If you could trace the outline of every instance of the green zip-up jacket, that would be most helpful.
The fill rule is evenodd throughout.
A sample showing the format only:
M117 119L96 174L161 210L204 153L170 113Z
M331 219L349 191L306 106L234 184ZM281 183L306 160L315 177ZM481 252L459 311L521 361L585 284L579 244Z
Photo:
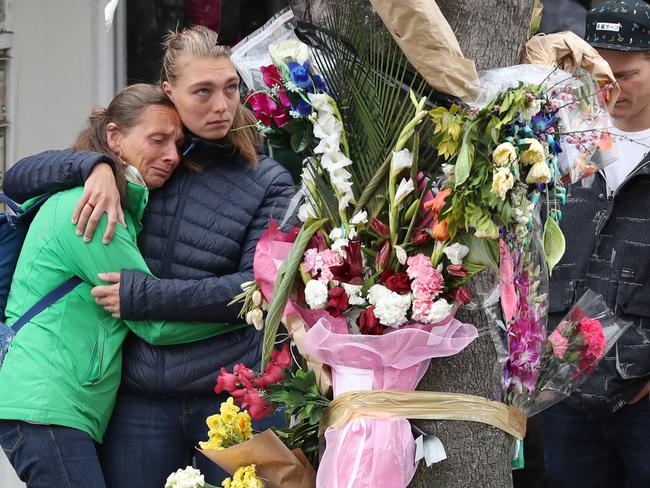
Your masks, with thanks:
M151 321L131 321L114 318L95 302L90 292L93 287L104 283L99 280L98 273L127 269L150 273L137 247L136 237L141 227L140 220L148 198L148 189L130 182L127 189L128 203L125 209L126 228L118 225L111 244L103 245L101 238L108 222L104 215L92 240L86 244L75 232L76 228L70 220L74 207L81 197L83 189L77 188L55 194L44 203L31 224L14 274L6 310L7 323L12 324L34 304L57 286L73 276L79 276L84 282L34 318L17 333L10 346L0 371L0 418L66 426L87 432L96 442L101 442L113 408L121 375L121 346L129 330L152 344L167 345L192 342L240 328L240 324L216 324Z

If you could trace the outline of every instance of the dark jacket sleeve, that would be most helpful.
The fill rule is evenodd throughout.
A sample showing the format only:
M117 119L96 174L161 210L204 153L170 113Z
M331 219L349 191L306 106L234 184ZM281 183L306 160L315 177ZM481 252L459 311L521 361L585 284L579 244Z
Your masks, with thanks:
M30 198L47 193L56 192L83 185L95 166L100 163L108 163L115 170L115 164L110 157L103 154L89 151L53 150L24 158L6 171L3 183L3 190L11 198L20 203Z
M242 305L238 303L228 306L233 297L241 292L240 284L253 279L253 260L257 243L269 225L270 218L281 219L294 192L293 183L290 174L278 165L278 170L267 190L263 200L250 224L240 259L238 272L232 274L196 280L163 279L159 280L140 272L121 270L120 307L122 318L133 320L149 319L221 322L238 322L242 320L237 317Z

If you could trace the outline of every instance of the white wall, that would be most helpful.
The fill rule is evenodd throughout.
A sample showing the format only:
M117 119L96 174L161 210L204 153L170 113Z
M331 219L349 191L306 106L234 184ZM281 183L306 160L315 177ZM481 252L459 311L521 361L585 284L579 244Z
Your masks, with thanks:
M7 160L8 166L20 158L47 149L68 147L83 126L92 107L105 104L111 99L117 88L124 85L124 0L120 2L116 15L116 24L107 34L104 24L103 12L107 0L4 0L6 16L5 29L13 32L10 38L10 55L7 100L7 116L9 123L7 142ZM3 452L0 456L0 488L21 488L25 486L17 478Z
M115 62L117 30L113 27L107 34L104 24L104 7L108 0L6 0L8 4L8 29L13 31L9 79L8 110L9 127L7 161L10 165L19 158L50 148L61 148L69 146L83 126L92 107L105 104L111 99L119 83L116 74ZM123 0L117 11L123 15Z

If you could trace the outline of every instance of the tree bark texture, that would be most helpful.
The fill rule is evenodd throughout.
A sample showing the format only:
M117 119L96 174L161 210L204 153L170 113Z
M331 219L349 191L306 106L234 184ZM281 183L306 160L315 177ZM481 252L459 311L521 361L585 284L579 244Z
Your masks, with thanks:
M458 421L419 422L415 424L425 432L437 434L446 449L447 459L428 468L421 461L410 487L419 488L512 488L511 463L513 439L507 434L493 427L478 423ZM533 0L438 0L438 4L455 33L465 56L474 60L479 70L517 64L527 37L533 8ZM489 331L497 326L488 320L483 311L460 310L457 316L459 320L474 324L479 331L479 338L461 353L450 358L434 359L419 386L418 390L473 394L500 401L502 396L502 365L499 360L494 340ZM318 23L329 1L357 2L360 12L374 16L368 0L288 0L298 19ZM496 276L484 271L471 284L472 292L479 294L492 288Z

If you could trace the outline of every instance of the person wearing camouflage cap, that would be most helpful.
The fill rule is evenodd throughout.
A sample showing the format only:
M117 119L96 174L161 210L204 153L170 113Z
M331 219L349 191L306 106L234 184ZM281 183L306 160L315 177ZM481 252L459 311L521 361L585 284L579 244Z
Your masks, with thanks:
M549 487L630 488L650 487L650 158L650 7L646 2L634 0L605 1L587 14L585 38L610 65L622 92L611 112L614 125L611 131L619 153L618 160L600 171L591 187L587 188L579 183L572 187L562 224L567 240L567 252L553 272L549 306L549 327L553 328L588 288L602 295L617 316L632 323L592 374L566 401L547 410L544 415L544 437L546 470Z

